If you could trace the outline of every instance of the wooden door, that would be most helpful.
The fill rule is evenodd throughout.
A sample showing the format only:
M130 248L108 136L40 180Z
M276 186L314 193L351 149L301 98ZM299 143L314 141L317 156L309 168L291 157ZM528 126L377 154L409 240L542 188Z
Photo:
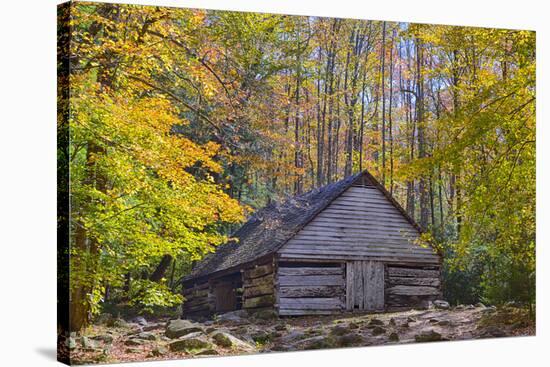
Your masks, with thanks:
M234 288L232 283L229 282L217 283L214 288L215 302L215 310L219 312L234 311L237 307L236 296Z
M384 264L377 261L348 261L346 264L346 310L356 310L376 311L384 309Z

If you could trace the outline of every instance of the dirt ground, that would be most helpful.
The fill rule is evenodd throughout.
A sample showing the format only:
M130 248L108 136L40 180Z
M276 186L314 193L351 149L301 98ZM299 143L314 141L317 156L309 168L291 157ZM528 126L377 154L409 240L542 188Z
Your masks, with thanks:
M446 309L414 310L402 312L369 314L345 314L337 316L316 316L285 318L260 318L240 312L231 313L200 322L184 320L172 321L166 318L152 319L137 318L130 321L106 318L98 324L92 326L80 335L73 335L66 343L71 352L72 362L78 364L89 364L178 359L274 352L411 343L535 335L535 323L525 309L510 307L499 308L469 305Z

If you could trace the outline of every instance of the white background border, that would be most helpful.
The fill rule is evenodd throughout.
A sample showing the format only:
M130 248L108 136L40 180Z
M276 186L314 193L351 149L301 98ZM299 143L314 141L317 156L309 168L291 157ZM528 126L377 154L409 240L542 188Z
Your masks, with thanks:
M0 365L10 366L27 365L32 366L55 365L56 309L56 190L55 186L56 166L56 5L60 0L11 0L0 7L0 280ZM549 272L544 267L550 265L544 246L550 230L544 208L550 208L548 189L550 147L548 129L543 122L549 120L549 109L542 103L549 98L550 41L549 16L544 1L420 0L353 1L349 0L225 0L184 1L180 0L117 1L125 3L254 11L353 18L528 29L537 31L537 250L537 290L538 294L537 337L531 337L395 346L358 348L311 352L280 353L249 356L131 364L137 366L239 366L338 366L344 364L354 365L459 366L531 366L547 364L548 349L550 345L548 305Z

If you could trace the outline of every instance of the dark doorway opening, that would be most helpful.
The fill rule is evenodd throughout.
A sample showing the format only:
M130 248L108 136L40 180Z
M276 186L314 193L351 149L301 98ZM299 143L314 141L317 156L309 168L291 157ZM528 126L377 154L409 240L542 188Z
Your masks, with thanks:
M215 300L215 312L226 312L241 309L242 305L242 278L240 272L235 274L230 275L217 279L212 282L213 293Z

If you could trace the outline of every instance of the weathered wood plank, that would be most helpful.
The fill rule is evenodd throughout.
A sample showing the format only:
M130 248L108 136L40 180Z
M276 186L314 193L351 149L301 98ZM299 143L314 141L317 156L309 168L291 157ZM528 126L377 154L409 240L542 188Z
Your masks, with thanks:
M343 277L338 275L315 275L313 276L279 276L278 281L280 286L307 285L343 285L344 281Z
M422 246L417 245L418 235L407 233L402 233L398 231L390 231L377 233L366 230L362 232L350 232L344 229L336 228L326 228L324 229L310 229L302 231L293 238L294 242L298 242L299 239L322 240L327 240L339 244L342 240L347 242L360 244L365 243L370 243L374 245L379 244L379 240L390 244L393 243L400 245L404 243L412 244L422 248Z
M277 270L279 275L343 275L343 270L339 267L281 267Z
M289 243L287 248L280 252L283 253L288 249L290 250L294 249L301 250L312 250L310 247L314 245L313 250L319 250L314 247L324 247L320 250L332 250L345 251L349 250L350 253L354 253L375 252L378 254L381 252L391 251L406 254L421 254L431 256L435 255L435 251L431 249L418 248L412 245L374 244L367 243L361 244L338 244L337 242L309 241L302 241L298 242ZM319 254L320 251L313 251Z
M339 223L346 222L348 221L355 224L364 224L369 223L384 226L384 225L389 226L392 224L400 226L414 228L411 224L404 219L395 219L385 218L381 215L366 215L362 213L354 213L347 211L342 211L342 213L333 213L324 211L319 214L312 222L317 223L324 219L326 223L326 221L331 221L335 220Z
M363 274L363 265L361 261L355 261L352 263L354 268L353 270L354 278L354 306L360 309L363 309L364 301Z
M427 286L440 287L440 278L425 278L403 277L389 277L389 283L391 286L396 285L410 285Z
M343 288L340 286L280 286L279 293L280 297L292 298L311 297L338 297L343 295Z
M384 256L378 255L371 256L357 255L343 254L343 253L327 255L321 255L313 252L306 254L293 254L281 253L280 258L283 261L315 261L324 262L328 260L335 261L342 261L363 259L364 260L370 259L378 261L381 261L395 265L410 266L432 266L439 265L439 257L427 258L413 258L405 256Z
M293 316L314 315L328 315L337 314L341 312L341 310L339 309L327 310L303 310L289 309L281 308L283 309L279 309L279 315L284 316Z
M383 310L385 301L385 268L383 263L379 262L371 262L374 269L374 275L373 294L374 292L373 299L373 306L375 310Z
M263 265L261 265L251 269L246 269L244 272L244 278L247 279L252 279L265 276L266 275L271 274L273 271L273 267L271 263Z
M429 270L413 268L391 267L391 265L388 269L388 273L389 277L423 277L432 278L439 277L439 270Z
M329 298L289 298L281 297L279 300L279 309L291 309L314 310L340 309L342 307L342 303L341 299L337 297Z
M356 255L366 256L397 257L402 257L430 260L437 258L436 254L397 250L391 251L390 249L380 250L370 250L369 248L363 249L352 249L327 247L323 249L323 246L314 246L310 247L289 247L284 250L283 254L308 255L325 255L328 259L335 255L347 255L351 256Z
M256 278L252 278L244 279L243 284L243 288L250 287L269 285L273 284L273 274L271 273L264 276Z
M252 287L248 287L244 288L243 295L248 298L255 297L263 295L273 294L274 293L274 289L273 284L269 284L269 285L256 286Z
M368 237L356 239L337 238L309 237L297 236L288 242L288 246L294 246L298 245L305 246L317 245L318 246L331 246L337 248L345 247L361 249L366 247L377 248L420 250L425 252L428 251L432 252L433 249L417 245L414 241L403 238L399 239L380 239Z
M349 261L346 264L346 309L349 310L353 310L354 306L355 297L354 292L354 280L355 278L353 272L354 268L353 266L353 262Z
M395 295L419 295L417 296L426 295L439 295L439 291L436 287L420 286L411 286L399 285L397 286L389 287L387 290L388 294Z
M395 234L418 237L419 235L418 231L410 228L399 226L388 228L388 226L382 227L375 225L364 225L352 227L349 223L342 225L336 225L333 223L325 223L321 224L312 222L312 223L302 230L300 233L315 233L320 232L333 233L337 235L360 235L377 233L380 234Z

